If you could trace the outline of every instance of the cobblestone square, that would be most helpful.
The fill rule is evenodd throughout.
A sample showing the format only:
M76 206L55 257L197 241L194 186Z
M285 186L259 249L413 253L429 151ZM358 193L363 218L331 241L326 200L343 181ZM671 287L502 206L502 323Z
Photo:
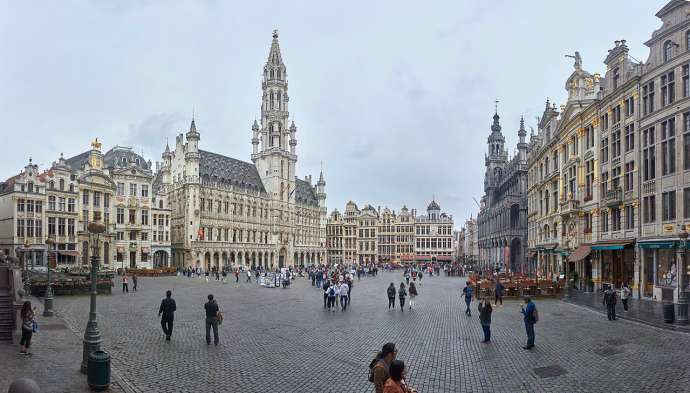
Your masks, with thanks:
M372 392L374 386L367 381L367 366L375 351L388 341L396 342L399 356L409 366L408 381L421 392L498 391L520 392L689 391L690 373L685 365L690 359L686 349L690 343L690 335L624 321L609 322L601 314L556 300L536 300L541 316L536 328L536 349L524 352L525 333L517 301L507 301L493 313L492 344L481 344L482 332L475 312L471 318L465 317L459 297L464 279L448 277L425 277L415 310L388 311L385 289L390 282L401 283L401 273L382 273L377 277L355 281L351 306L346 313L323 310L322 293L300 277L290 289L270 289L243 282L223 284L219 282L179 277L140 279L138 293L122 294L117 286L112 296L99 296L99 322L106 350L113 356L113 367L128 389L138 392L266 392ZM221 341L219 347L207 346L204 339L203 304L208 293L214 293L226 318L220 329ZM60 297L55 300L58 313L74 329L83 331L88 312L88 297ZM157 316L160 300L168 288L172 289L177 308L172 342L166 343ZM50 339L51 331L36 336L35 353L40 354L42 342Z

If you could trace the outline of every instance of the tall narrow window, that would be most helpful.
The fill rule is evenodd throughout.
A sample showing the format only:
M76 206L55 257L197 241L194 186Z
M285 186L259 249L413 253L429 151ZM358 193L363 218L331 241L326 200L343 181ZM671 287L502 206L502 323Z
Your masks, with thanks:
M675 173L675 118L671 118L661 123L662 160L662 175L666 175Z
M625 165L625 176L624 183L625 191L628 192L633 190L634 182L634 161L630 161L632 162L627 162Z
M690 112L683 113L683 168L686 170L690 169Z
M655 94L654 87L654 83L655 82L651 81L645 85L642 89L643 109L643 114L648 115L654 111L654 102Z
M642 143L643 153L643 180L647 181L655 178L655 130L653 126L648 129L643 131L643 139Z
M585 173L586 171L585 180L585 201L588 201L592 199L593 195L594 170L594 161L595 160L591 159L585 162Z
M601 155L600 159L602 163L604 163L608 162L609 156L609 142L608 138L604 138L601 142Z
M661 76L661 105L662 107L673 103L675 99L675 92L674 71L673 71Z
M664 43L663 50L663 56L664 62L668 62L672 59L673 51L673 43L669 40Z
M614 90L618 88L619 81L620 77L619 72L619 68L615 68L613 71L613 78L612 76L613 88Z
M690 96L690 65L687 64L682 66L682 83L683 97L686 97Z
M676 204L675 191L666 192L662 193L662 220L665 221L675 220L676 216Z
M613 132L612 131L611 137L612 157L615 158L620 156L621 152L621 130L619 129Z
M632 123L624 127L625 133L625 151L628 152L633 150L635 144L634 123Z

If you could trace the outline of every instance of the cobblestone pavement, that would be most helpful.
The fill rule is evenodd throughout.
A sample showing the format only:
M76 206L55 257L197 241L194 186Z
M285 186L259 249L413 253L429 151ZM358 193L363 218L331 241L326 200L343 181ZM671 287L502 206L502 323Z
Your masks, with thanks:
M31 356L18 355L20 334L16 338L14 344L0 343L0 392L6 392L13 380L20 378L30 378L35 380L43 392L90 392L85 374L80 374L80 368L82 357L82 343L80 338L72 331L61 318L45 318L41 316L42 308L38 299L32 299L32 304L37 305L39 330L32 338ZM119 392L123 391L117 382L113 381L108 392Z
M354 282L352 307L345 313L324 311L321 291L309 286L305 279L299 279L290 289L268 289L240 282L227 284L177 277L140 279L140 292L99 297L99 322L104 338L105 349L112 353L114 366L128 387L140 392L372 392L374 386L367 381L367 366L375 351L388 341L394 341L399 349L398 357L408 364L408 382L423 392L533 392L690 391L689 335L625 321L608 322L601 314L556 300L537 300L541 320L536 327L536 348L528 352L520 347L526 342L518 301L508 301L494 312L491 344L481 344L481 329L475 312L471 318L465 316L459 298L463 279L448 277L425 277L415 310L388 311L385 290L389 282L401 282L401 273L383 273L376 277ZM220 328L221 342L218 347L205 345L202 306L208 293L214 293L227 319ZM88 297L56 298L56 309L73 328L83 329L88 312ZM160 299L169 287L178 305L172 342L165 343L157 315Z

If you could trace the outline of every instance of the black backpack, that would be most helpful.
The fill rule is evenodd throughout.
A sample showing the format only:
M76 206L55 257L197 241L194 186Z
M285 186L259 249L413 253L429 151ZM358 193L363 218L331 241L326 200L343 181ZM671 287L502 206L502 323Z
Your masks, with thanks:
M374 374L373 370L376 364L379 360L378 358L374 358L370 363L369 368L369 373L368 378L369 382L373 383L374 381Z

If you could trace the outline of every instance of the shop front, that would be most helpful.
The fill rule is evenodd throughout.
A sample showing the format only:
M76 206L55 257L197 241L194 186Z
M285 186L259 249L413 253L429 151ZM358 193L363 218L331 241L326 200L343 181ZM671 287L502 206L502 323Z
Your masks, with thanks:
M642 296L649 299L663 301L677 301L677 291L679 274L683 274L683 269L677 265L678 248L680 243L677 239L648 239L640 241L639 245L641 254L641 264L642 268L640 285L642 289ZM684 282L688 282L687 272ZM685 253L687 266L688 253Z
M598 267L598 277L593 274L593 280L597 288L604 290L609 287L617 288L621 288L623 284L633 285L634 279L635 252L634 247L634 240L621 240L619 241L606 241L595 243L591 246L591 250L597 253Z
M568 272L570 276L574 281L575 286L580 290L589 291L593 291L592 268L591 245L581 245L568 256L569 269L573 269Z

